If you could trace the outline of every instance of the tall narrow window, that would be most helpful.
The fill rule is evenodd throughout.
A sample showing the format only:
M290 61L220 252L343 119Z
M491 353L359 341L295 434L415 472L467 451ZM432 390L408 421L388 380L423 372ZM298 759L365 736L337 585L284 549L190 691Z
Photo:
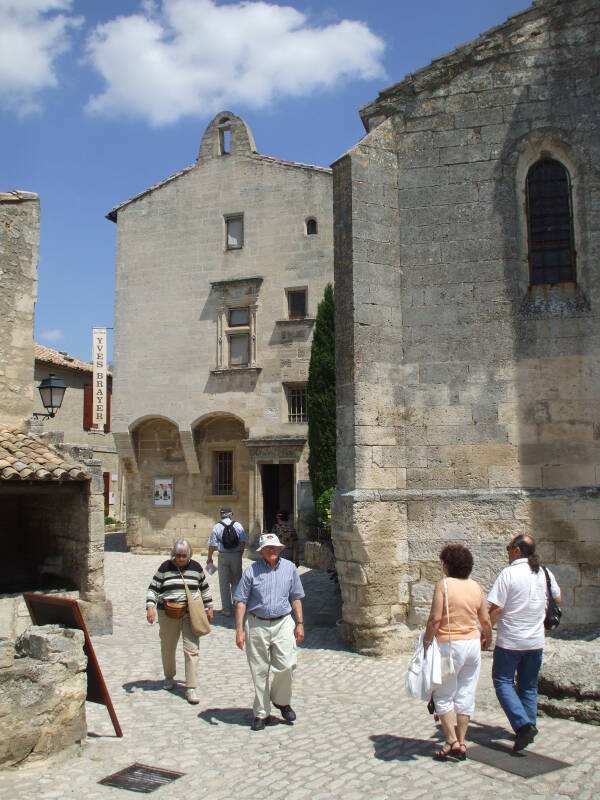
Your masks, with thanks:
M219 452L214 452L213 459L213 495L229 495L233 494L233 455L232 451L221 451Z
M314 218L309 218L306 222L306 235L315 235L318 233L317 220Z
M248 366L249 360L249 337L248 333L241 334L229 335L229 351L230 355L229 366L234 367Z
M526 186L530 281L530 285L563 283L575 281L575 259L570 180L569 173L561 163L552 159L542 159L535 163L528 172Z
M244 234L243 215L238 215L234 216L226 217L226 245L227 249L242 249L244 242Z
M288 315L289 319L302 319L306 317L307 313L307 304L306 300L307 296L307 289L287 289L288 309Z
M230 143L231 131L229 119L225 118L221 120L219 127L219 138L220 154L225 155L230 153Z
M303 423L307 422L307 387L305 384L287 385L286 390L288 410L288 422L295 423Z

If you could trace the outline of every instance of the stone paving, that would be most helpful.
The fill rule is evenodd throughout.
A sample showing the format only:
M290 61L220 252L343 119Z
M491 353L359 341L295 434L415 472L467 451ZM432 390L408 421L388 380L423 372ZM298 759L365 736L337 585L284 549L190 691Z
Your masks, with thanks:
M540 733L531 750L570 762L574 766L527 780L474 761L439 763L430 758L441 737L424 705L406 698L403 681L409 655L369 659L347 651L335 626L335 587L325 574L301 569L308 596L306 642L300 650L293 705L299 717L293 727L279 722L258 733L250 731L252 686L245 656L235 648L233 623L218 614L212 634L201 642L200 706L191 706L184 701L182 684L172 694L163 690L157 627L146 623L143 594L160 557L106 552L106 590L114 605L114 634L93 640L97 655L125 736L116 739L105 707L87 703L89 735L84 743L47 760L27 763L0 773L0 797L4 800L64 800L108 800L135 796L131 792L97 784L99 779L137 762L187 773L184 777L150 795L174 800L262 798L372 800L424 798L434 792L445 798L529 798L533 797L590 798L600 793L600 727L541 717ZM489 677L491 660L485 658L472 737L482 741L490 736L510 738L505 719L496 703ZM217 575L210 579L218 607ZM183 656L178 654L178 676L183 675Z

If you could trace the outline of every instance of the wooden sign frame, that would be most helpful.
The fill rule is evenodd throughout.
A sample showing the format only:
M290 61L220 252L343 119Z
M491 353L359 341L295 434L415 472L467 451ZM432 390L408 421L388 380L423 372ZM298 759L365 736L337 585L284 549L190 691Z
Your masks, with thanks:
M123 734L99 665L96 656L82 613L77 600L53 595L48 595L26 592L23 596L34 625L58 624L67 627L81 630L84 634L84 651L87 657L87 700L96 703L106 706L117 736L122 738Z

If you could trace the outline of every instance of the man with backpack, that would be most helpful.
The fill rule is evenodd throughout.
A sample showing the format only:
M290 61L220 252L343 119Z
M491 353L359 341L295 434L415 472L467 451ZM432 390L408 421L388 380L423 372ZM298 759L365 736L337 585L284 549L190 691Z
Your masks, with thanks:
M242 575L242 556L247 540L247 536L242 525L238 522L233 521L233 510L228 507L222 507L220 511L220 522L217 522L213 528L208 541L208 551L207 566L213 565L213 554L216 549L219 553L218 562L218 572L223 616L232 616L232 595Z

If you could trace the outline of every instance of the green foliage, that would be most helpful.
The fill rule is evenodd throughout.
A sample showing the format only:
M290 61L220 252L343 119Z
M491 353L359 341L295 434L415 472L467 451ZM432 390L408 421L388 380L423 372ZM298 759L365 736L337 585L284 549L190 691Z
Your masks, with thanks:
M112 525L117 524L117 520L109 516L105 516L104 519L104 524L107 525Z
M325 290L324 299L319 303L312 344L308 381L308 438L309 450L308 469L314 498L319 499L324 492L336 485L336 420L334 298L332 285L328 284Z
M331 522L331 498L337 487L331 487L324 491L319 497L316 503L316 512L321 521L325 525L329 525Z

